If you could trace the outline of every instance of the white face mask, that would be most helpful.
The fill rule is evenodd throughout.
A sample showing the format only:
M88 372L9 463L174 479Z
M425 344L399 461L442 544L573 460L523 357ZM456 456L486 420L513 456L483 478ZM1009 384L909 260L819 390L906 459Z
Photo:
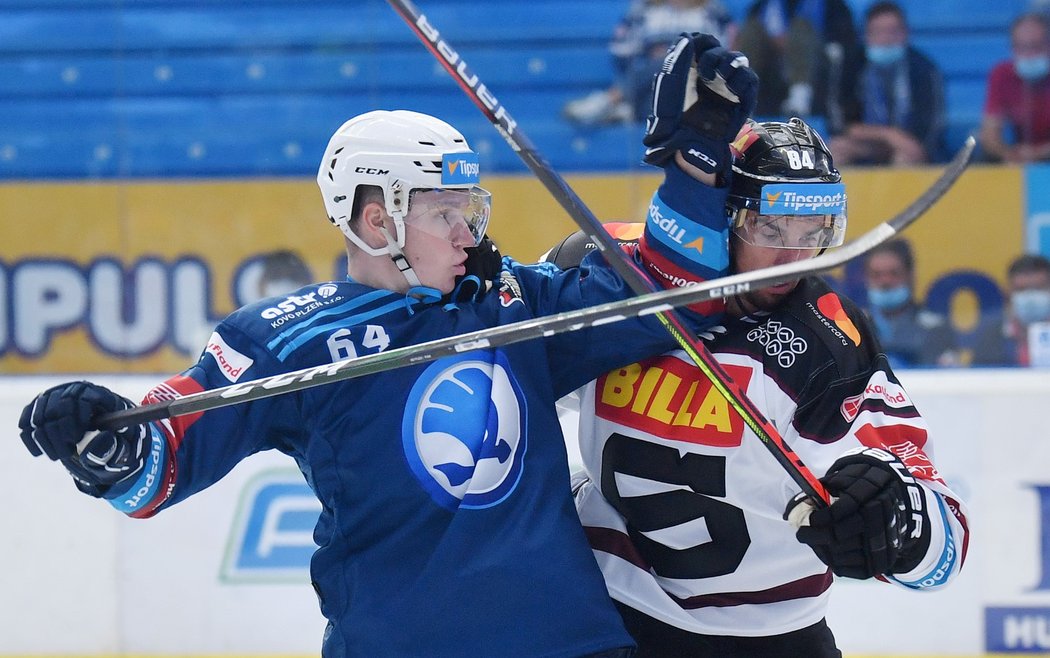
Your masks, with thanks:
M1011 294L1010 303L1014 314L1021 323L1026 324L1050 320L1050 291L1039 289L1030 289L1015 292Z
M1030 81L1038 80L1046 76L1050 71L1050 56L1046 55L1038 55L1029 57L1017 57L1014 61L1014 68L1020 78Z

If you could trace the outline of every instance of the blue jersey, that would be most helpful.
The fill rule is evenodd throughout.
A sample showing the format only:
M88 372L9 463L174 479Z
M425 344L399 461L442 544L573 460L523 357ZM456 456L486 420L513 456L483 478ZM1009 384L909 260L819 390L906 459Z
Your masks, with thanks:
M576 656L632 644L608 595L572 504L565 448L553 402L605 372L674 347L668 333L651 316L452 357L151 424L154 452L137 484L110 503L134 517L147 517L217 482L245 456L273 448L293 457L322 504L310 572L329 626L324 638L324 656ZM614 300L631 294L596 253L579 268L563 272L550 265L524 266L506 258L497 288L476 302L459 306L423 305L403 295L347 281L310 285L284 298L269 299L237 310L219 325L197 364L150 391L149 402Z

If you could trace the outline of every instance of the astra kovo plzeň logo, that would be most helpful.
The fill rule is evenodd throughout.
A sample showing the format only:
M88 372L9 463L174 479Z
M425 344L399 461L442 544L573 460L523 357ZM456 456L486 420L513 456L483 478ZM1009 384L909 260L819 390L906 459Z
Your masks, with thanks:
M845 214L847 198L844 183L805 183L803 184L770 184L762 187L760 213L771 215L832 215Z
M220 576L225 582L309 582L309 559L317 548L313 540L313 531L321 510L321 505L297 469L278 468L259 472L242 489L234 522L227 541L226 553Z

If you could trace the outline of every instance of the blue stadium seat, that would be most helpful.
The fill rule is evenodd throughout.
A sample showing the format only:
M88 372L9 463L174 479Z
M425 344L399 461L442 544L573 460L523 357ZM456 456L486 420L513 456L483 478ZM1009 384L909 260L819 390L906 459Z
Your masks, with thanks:
M919 0L903 3L911 30L919 34L929 32L944 33L949 31L956 32L985 32L1006 34L1013 19L1027 8L1027 0ZM863 18L863 9L855 15L859 23ZM871 3L864 3L864 9Z
M918 35L912 39L913 45L934 61L947 79L958 78L978 78L985 79L995 64L1002 60L1010 58L1009 40L1004 33L987 33L961 34L949 32Z
M487 171L523 172L525 167L384 0L124 0L0 0L0 178L141 176L310 175L330 133L347 117L370 109L403 107L440 115L459 127L478 148ZM566 101L608 84L614 77L607 43L629 0L419 0L423 9L504 104L544 156L563 171L623 169L640 166L640 124L585 130L566 123L558 114ZM1026 6L1026 0L905 0L915 43L939 64L946 75L949 147L954 148L979 121L987 72L995 62L1009 55L1008 25ZM726 5L738 19L753 0L727 0ZM859 24L871 0L849 0Z
M0 114L0 176L127 176L303 173L311 169L330 132L349 116L369 109L402 107L442 115L487 147L490 166L521 167L513 153L390 7L380 0L297 2L293 0L139 0L117 4L109 0L0 0ZM526 125L536 141L579 155L593 140L567 134L572 129L557 117L563 103L579 94L608 84L613 75L606 44L628 0L531 0L525 3L496 0L429 0L423 9L515 116ZM595 167L612 166L621 151L605 140L599 157L589 158Z
M955 108L949 110L949 115L955 119L969 119L976 123L980 120L986 89L986 80L982 78L949 78L946 83L946 103L949 108Z
M93 55L53 54L0 60L0 98L57 96L66 97L129 95L152 96L197 95L318 92L336 92L428 88L458 94L449 75L424 48L406 48L377 57L372 49L350 49L339 52L304 51L290 54L252 53L133 54L118 58ZM614 75L608 54L602 49L559 44L509 50L478 46L463 54L473 68L465 74L477 73L497 95L502 89L564 87L579 90L606 86Z
M6 11L0 25L0 44L5 52L112 51L116 45L123 51L142 51L198 49L212 52L233 49L278 48L324 48L328 46L417 46L416 38L385 1L359 0L352 2L296 2L289 0L269 3L219 2L76 3L47 5L25 2ZM626 4L604 0L530 0L526 2L475 2L447 1L427 4L426 15L454 45L497 44L521 40L523 36L530 41L607 41Z
M77 177L79 166L85 175L165 176L262 175L299 175L312 172L330 134L349 116L378 107L398 107L427 111L450 119L479 152L486 171L525 171L525 167L483 116L464 97L437 92L418 91L401 97L319 94L311 95L145 98L91 98L38 100L32 103L0 101L0 114L9 119L0 126L0 156L6 147L9 157L0 159L0 177ZM640 165L642 124L587 130L576 129L559 118L535 116L522 123L521 130L534 142L540 154L560 169L617 170ZM567 97L565 91L529 92L518 90L505 98L509 105L526 106L529 100L556 106Z

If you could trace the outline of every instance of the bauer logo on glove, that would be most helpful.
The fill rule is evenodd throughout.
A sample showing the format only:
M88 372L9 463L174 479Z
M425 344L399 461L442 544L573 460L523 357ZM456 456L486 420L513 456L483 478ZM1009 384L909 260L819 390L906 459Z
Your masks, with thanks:
M820 560L829 566L837 576L861 579L910 571L924 553L929 542L929 525L923 492L907 468L893 453L878 448L858 447L844 453L821 480L833 498L830 506L816 510L804 494L796 495L783 515L798 528L796 535L798 540L810 546Z

